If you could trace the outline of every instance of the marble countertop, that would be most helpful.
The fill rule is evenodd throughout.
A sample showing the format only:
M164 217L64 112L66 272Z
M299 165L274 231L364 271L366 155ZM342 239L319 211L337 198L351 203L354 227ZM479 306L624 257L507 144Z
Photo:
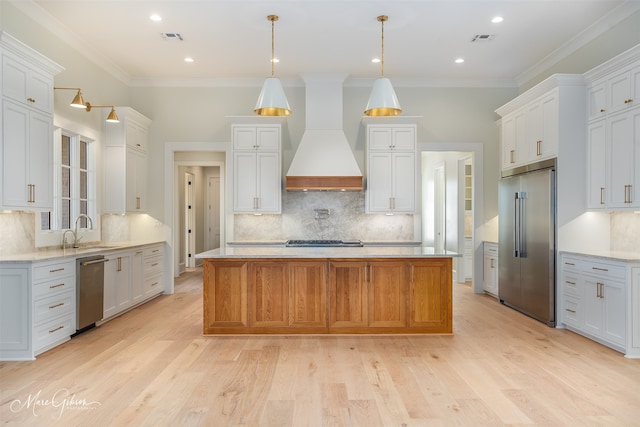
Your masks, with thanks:
M568 254L577 255L588 256L610 260L617 261L621 261L633 263L640 263L640 252L612 251L579 251L581 252L573 251L560 251L561 254Z
M434 247L408 246L389 246L383 245L375 246L353 247L287 247L275 245L257 246L232 246L228 246L195 255L197 259L216 258L336 258L412 258L461 257L459 253L448 251L435 251Z
M137 241L127 241L125 242L107 242L109 243L100 242L90 243L85 246L77 248L68 248L64 249L58 248L49 248L28 253L0 255L0 263L21 262L28 262L52 260L67 258L76 258L96 254L101 254L117 250L122 250L159 243L164 243L164 241L147 241L143 242Z

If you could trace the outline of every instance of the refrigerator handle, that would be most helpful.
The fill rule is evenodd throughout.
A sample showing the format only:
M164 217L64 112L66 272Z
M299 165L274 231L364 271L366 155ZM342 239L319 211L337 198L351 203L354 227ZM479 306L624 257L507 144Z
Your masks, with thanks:
M520 204L519 209L520 210L519 217L519 253L519 257L522 258L526 257L526 229L525 224L527 220L525 216L526 210L526 206L527 192L519 192L519 200Z
M519 216L520 212L519 207L519 200L518 196L519 196L518 192L514 192L514 210L513 208L514 215L514 225L513 236L514 240L513 244L514 252L514 257L518 259L519 253Z

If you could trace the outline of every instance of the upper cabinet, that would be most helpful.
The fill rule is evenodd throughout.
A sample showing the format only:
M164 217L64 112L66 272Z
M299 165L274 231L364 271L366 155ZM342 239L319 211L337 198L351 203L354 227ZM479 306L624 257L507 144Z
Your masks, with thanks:
M365 195L366 213L415 213L416 199L416 152L417 148L416 139L416 124L368 124L367 129L367 187Z
M281 124L232 124L233 159L233 174L234 178L233 193L234 202L233 207L234 213L266 213L277 214L281 212Z
M149 128L152 120L129 107L116 107L120 123L105 123L104 169L106 173L104 183L104 213L141 213L146 211L148 199L147 190L147 153L149 141Z
M636 47L586 73L589 100L587 146L588 167L587 174L587 208L614 210L636 209L640 207L640 47Z
M559 146L571 130L584 126L583 108L584 98L584 78L580 75L557 74L552 76L495 111L502 116L501 125L501 137L502 141L501 156L501 167L503 171L559 156Z
M53 166L53 76L62 71L62 67L5 33L0 32L0 43L2 95L2 115L0 120L2 160L0 209L50 210L53 206L52 170Z

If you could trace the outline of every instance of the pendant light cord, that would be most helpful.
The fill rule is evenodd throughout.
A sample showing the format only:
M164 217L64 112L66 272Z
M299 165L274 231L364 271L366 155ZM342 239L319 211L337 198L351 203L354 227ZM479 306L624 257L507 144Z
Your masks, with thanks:
M378 17L378 19L381 23L381 77L384 77L384 23L387 19L387 17L383 15L383 16Z
M272 27L272 36L271 40L272 44L271 57L271 77L274 77L275 57L275 51L274 47L275 43L274 30L275 21L279 18L275 15L271 15L270 14L269 19L271 21Z

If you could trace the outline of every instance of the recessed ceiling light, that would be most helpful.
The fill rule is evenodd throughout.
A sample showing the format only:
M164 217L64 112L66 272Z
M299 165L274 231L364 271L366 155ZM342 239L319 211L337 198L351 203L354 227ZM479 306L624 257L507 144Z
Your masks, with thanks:
M379 63L381 62L380 58L374 58L370 61L373 63Z
M466 61L462 58L456 58L454 62L458 64L464 63Z
M497 17L492 18L491 22L494 23L500 23L504 21L503 17L499 16L495 16Z
M185 56L184 61L190 63L194 62L194 59L191 57L186 57Z
M151 14L149 18L150 20L158 22L162 20L162 17L160 15L156 14Z

